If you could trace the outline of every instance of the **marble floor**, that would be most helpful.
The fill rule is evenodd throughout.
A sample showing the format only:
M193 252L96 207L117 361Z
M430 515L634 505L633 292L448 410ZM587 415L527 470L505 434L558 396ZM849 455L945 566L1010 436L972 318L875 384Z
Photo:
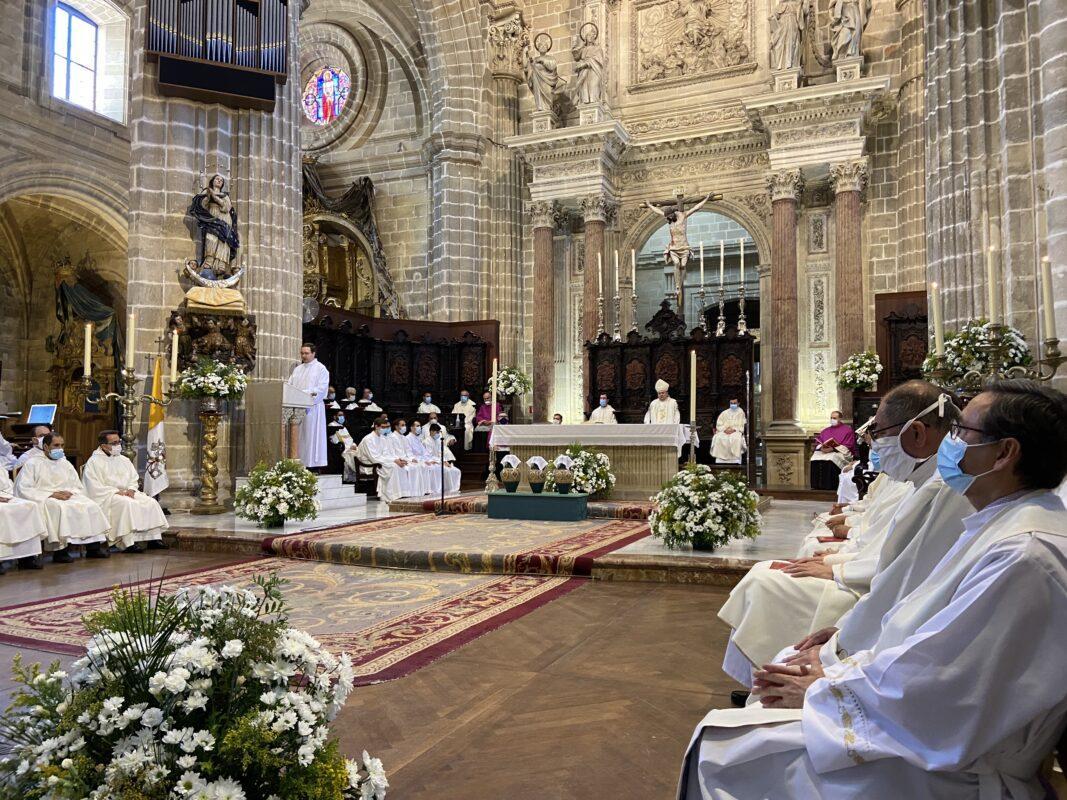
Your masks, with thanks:
M327 527L389 516L393 514L386 503L376 500L368 500L366 505L345 509L334 509L321 511L315 520L287 522L284 527L274 528L263 528L250 521L238 518L231 512L215 515L197 515L186 512L175 511L168 518L172 528L185 528L208 529L220 534L257 534L261 537L293 534L301 531Z

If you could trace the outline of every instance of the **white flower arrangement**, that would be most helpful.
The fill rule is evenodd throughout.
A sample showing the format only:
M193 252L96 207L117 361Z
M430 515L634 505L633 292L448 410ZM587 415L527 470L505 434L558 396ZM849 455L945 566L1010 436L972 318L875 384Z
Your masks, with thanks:
M838 387L844 390L868 390L876 384L883 370L879 356L874 352L870 350L852 355L836 370Z
M1031 365L1033 360L1029 346L1021 332L1014 327L997 325L978 318L969 322L957 331L946 333L944 347L944 367L949 374L937 376L945 383L952 384L959 382L967 372L974 371L984 376L992 373L991 354L999 350L1002 354L1001 362L998 366L999 372L1006 372L1013 367L1025 367ZM936 354L931 352L923 362L922 371L926 377L933 379L937 364Z
M616 478L611 469L610 459L606 454L586 449L577 444L569 447L566 453L556 459L556 466L560 465L560 459L569 458L571 463L564 467L573 473L573 486L574 491L591 495L608 491L616 484ZM551 491L555 486L555 472L550 470L546 474L545 489Z
M260 592L232 587L183 589L171 597L143 590L116 593L112 610L87 616L85 622L92 635L85 656L72 664L70 675L53 666L24 668L17 658L14 672L22 686L0 724L5 756L0 761L0 796L68 800L237 800L296 797L318 800L383 800L389 783L381 763L364 751L360 760L345 759L329 736L329 724L344 705L355 684L349 655L334 656L309 634L288 626L277 575L256 580Z
M505 397L520 396L530 391L532 387L531 379L521 371L513 367L504 367L497 372L497 391L499 395ZM486 387L486 391L492 391L491 383Z
M235 516L255 522L263 527L279 527L287 520L314 520L318 514L318 504L315 498L317 491L317 479L298 459L284 459L269 467L260 461L252 471L247 484L238 489L235 498Z
M237 399L243 395L247 386L247 376L240 367L206 358L200 358L195 365L184 370L179 374L176 387L177 391L182 398L218 397L228 399Z
M648 518L653 536L661 540L672 550L690 543L694 548L711 549L739 538L756 538L760 532L761 517L758 511L758 495L748 487L743 478L733 471L722 470L716 471L705 465L690 464L669 481L661 491L650 499L656 506Z

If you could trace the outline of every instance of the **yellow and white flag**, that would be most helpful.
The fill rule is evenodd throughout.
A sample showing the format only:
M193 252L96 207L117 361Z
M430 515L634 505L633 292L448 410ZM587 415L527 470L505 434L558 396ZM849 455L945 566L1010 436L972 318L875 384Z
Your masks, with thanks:
M152 497L156 496L169 486L169 480L166 468L166 447L164 439L164 406L151 402L149 416L149 428L147 436L147 460L144 478L144 493ZM151 396L158 400L163 401L162 376L162 359L158 356L154 365Z

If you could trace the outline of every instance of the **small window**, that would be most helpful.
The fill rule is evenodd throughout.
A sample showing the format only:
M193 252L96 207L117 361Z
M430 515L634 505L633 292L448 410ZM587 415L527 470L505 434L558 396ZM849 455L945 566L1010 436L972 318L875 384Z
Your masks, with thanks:
M53 95L59 98L96 112L97 81L98 25L70 6L61 3L56 6L55 19L53 75Z

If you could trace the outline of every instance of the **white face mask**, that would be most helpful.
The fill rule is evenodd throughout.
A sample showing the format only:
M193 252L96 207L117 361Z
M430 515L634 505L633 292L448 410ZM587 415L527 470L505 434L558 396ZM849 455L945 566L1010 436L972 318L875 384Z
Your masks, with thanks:
M121 455L121 444L113 444L108 446L108 451L111 456L117 456Z
M414 426L416 427L413 427L412 431L416 437L420 436L421 432L421 428L418 426Z
M875 440L872 445L873 450L877 452L881 470L894 480L902 481L907 480L921 460L909 454L904 449L901 438L904 432L908 430L915 421L935 410L942 409L939 415L943 416L943 404L948 400L947 395L942 395L937 402L929 406L904 424L897 435L892 437L884 436Z
M838 426L840 424L840 420L835 418L830 419L830 424L833 428L834 427Z

